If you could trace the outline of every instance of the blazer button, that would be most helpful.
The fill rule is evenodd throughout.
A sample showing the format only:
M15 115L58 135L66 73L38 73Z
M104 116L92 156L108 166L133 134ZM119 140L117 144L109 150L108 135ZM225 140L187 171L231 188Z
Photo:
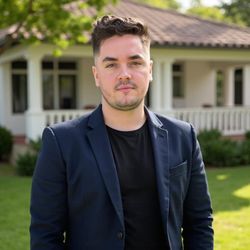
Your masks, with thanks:
M118 232L117 235L118 239L122 240L124 237L124 236L123 232Z

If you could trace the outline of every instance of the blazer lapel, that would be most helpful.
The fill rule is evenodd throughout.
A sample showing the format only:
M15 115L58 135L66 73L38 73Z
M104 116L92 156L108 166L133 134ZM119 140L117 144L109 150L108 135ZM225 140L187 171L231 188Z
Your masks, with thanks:
M167 130L162 128L162 124L159 120L155 115L155 114L148 110L146 110L149 119L149 126L155 160L156 176L157 185L159 194L159 199L162 216L164 229L167 233L167 222L169 211L169 157L168 134Z
M112 150L109 141L104 122L101 107L100 105L99 108L92 113L89 120L89 125L92 129L88 133L88 138L92 148L94 154L98 164L99 169L103 178L104 182L113 205L122 225L124 226L124 222L122 204L119 182L112 153Z

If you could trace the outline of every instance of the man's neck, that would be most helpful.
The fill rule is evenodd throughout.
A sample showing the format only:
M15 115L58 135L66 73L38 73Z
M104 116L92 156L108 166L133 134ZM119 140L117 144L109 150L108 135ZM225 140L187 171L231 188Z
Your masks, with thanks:
M132 110L126 111L119 110L103 104L102 108L105 124L110 127L117 130L122 131L130 131L138 129L145 123L146 119L146 117L144 109L144 105L142 104L137 107L137 108Z

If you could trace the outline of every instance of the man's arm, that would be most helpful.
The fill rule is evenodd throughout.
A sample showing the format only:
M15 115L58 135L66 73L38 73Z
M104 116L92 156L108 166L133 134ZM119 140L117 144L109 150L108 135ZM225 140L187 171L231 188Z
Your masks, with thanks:
M64 233L66 228L67 218L67 200L66 177L64 163L61 156L61 152L54 133L51 128L47 128L44 130L43 137L42 148L38 158L32 181L31 202L30 213L31 211L31 222L30 229L31 245L30 250L61 250L66 249L64 243Z
M202 158L200 147L195 134L193 127L192 128L192 137L193 145L192 158L191 171L190 182L188 188L183 210L184 215L183 222L183 232L184 250L213 250L213 237L212 220L213 222L211 203L206 175L204 165Z

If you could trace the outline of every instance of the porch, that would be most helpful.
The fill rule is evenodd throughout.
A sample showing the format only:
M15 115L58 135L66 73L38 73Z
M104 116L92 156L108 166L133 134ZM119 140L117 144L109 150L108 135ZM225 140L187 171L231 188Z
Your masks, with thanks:
M167 116L173 117L189 122L194 126L197 132L204 130L218 129L224 135L228 136L241 135L250 129L250 107L218 107L214 108L178 108L170 111L162 110L157 112ZM28 114L27 118L33 120L37 120L37 126L32 127L37 129L60 122L76 118L88 113L92 111L84 109L86 110L64 110L44 111L39 114L37 112L34 118L31 114ZM29 131L32 134L37 132L35 131Z
M197 131L216 128L220 130L224 135L239 135L250 129L250 52L246 52L234 50L226 51L222 50L214 51L206 50L198 51L185 49L181 50L152 48L152 57L154 62L153 71L153 81L150 85L149 94L146 99L147 106L158 113L184 120L192 123ZM53 49L48 45L42 45L38 47L17 47L0 58L0 124L9 128L15 136L22 135L30 139L35 139L40 136L45 126L78 117L91 111L100 101L100 93L97 91L91 71L93 61L90 47L73 47L66 51L62 58L53 58L52 53Z

